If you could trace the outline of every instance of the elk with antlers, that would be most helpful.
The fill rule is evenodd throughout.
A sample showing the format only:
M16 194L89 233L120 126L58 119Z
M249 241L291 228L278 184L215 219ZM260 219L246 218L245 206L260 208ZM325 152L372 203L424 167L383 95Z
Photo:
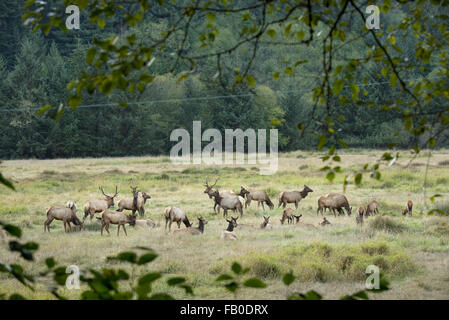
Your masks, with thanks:
M113 206L114 206L114 199L118 194L118 188L116 185L116 190L114 195L110 196L104 193L102 186L100 186L99 189L101 191L105 198L103 199L89 201L89 202L85 204L84 209L84 213L83 222L90 213L90 219L92 220L93 216L97 213L103 212L104 210L108 209Z
M207 176L206 178L205 185L206 189L205 189L204 193L208 194L208 195L210 199L214 199L214 212L217 212L216 208L218 205L218 214L220 211L220 206L214 198L214 191L215 193L216 189L212 188L217 184L218 178L216 180L213 185L209 185ZM218 192L222 197L229 195L237 195L231 190L222 190ZM243 199L242 197L241 202Z
M223 217L227 217L227 212L229 209L234 210L232 211L238 210L241 217L243 214L242 206L243 207L241 200L238 198L241 196L233 195L226 194L221 196L219 190L215 190L213 194L214 200L216 204L223 208L224 212L223 213Z
M133 214L137 211L138 211L140 216L144 216L145 211L144 206L147 200L152 198L152 197L145 192L143 192L137 191L137 187L129 186L132 190L133 195L133 199L127 198L129 199L121 199L118 203L118 207L117 211L121 212L126 209L127 210L131 210Z

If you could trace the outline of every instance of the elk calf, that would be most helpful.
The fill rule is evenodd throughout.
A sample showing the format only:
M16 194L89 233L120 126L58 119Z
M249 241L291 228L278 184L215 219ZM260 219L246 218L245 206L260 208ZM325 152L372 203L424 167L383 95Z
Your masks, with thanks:
M293 216L294 210L290 208L285 208L287 209L284 209L282 217L280 220L282 225L283 223L284 225L285 220L287 220L287 223L290 224L293 222Z
M374 216L375 215L379 213L378 209L379 205L378 201L374 199L367 205L365 212L365 217L367 217L370 215Z
M44 232L48 230L50 233L50 225L53 220L59 220L63 221L64 227L64 231L67 232L67 224L71 232L71 222L81 230L83 228L83 224L76 215L76 211L77 209L75 201L69 201L66 203L66 207L61 207L53 206L46 210L47 219L44 223Z
M295 207L297 210L298 206L298 203L308 195L308 193L312 192L314 191L307 186L305 184L304 187L302 191L285 191L281 193L280 193L278 197L279 201L278 207L282 206L280 205L282 204L284 208L285 208L288 203L295 203Z
M155 228L156 226L156 225L152 220L148 219L144 220L136 220L135 222L135 226L142 227L150 229L151 228Z
M127 223L132 226L134 226L136 221L136 215L134 214L130 215L126 215L125 213L117 211L106 209L101 214L101 218L96 218L101 221L101 235L103 235L103 228L110 234L109 229L110 224L114 224L118 225L117 236L119 236L119 232L121 225L127 237L127 232L125 226L126 222Z
M327 217L323 217L323 221L320 223L319 224L319 225L324 226L332 224L325 218Z
M190 227L183 229L177 229L173 231L173 233L180 234L188 233L189 234L194 235L198 235L204 233L204 227L208 222L208 221L201 217L198 218L199 224L199 226L197 227Z
M359 223L362 227L363 225L364 213L365 211L363 207L364 206L360 206L357 211L356 222L358 226Z
M406 216L408 212L409 216L412 216L413 203L412 200L408 200L407 204L406 204L405 208L402 213L404 217L405 216Z

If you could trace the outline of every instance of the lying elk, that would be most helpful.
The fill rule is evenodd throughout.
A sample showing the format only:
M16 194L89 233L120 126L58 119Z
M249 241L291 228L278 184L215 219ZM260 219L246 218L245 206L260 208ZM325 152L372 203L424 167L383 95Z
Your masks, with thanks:
M116 190L114 196L110 196L104 193L102 186L98 187L102 193L105 197L105 199L97 200L92 200L85 204L84 209L84 213L83 222L90 213L90 219L92 220L93 217L95 213L99 213L102 212L111 207L114 206L114 199L118 194L117 187L116 185Z
M50 224L54 219L63 221L64 227L64 231L67 232L67 224L71 232L71 227L70 223L72 223L79 228L80 231L83 227L83 224L76 215L76 211L77 209L75 201L69 201L66 203L66 207L61 207L53 206L46 210L47 219L44 223L44 233L47 229L50 233Z
M318 206L317 213L322 212L327 208L333 212L334 216L336 216L335 211L336 209L339 213L339 215L344 215L344 210L343 212L342 208L345 208L347 212L348 216L350 216L352 211L352 207L350 207L347 199L344 195L336 193L330 193L324 197L320 197L318 200Z
M368 204L365 211L365 217L367 217L371 215L373 215L373 216L379 213L378 206L379 208L379 204L378 201L374 199L369 203Z
M198 218L199 222L199 226L197 227L193 227L191 226L184 229L178 229L173 231L173 233L180 234L184 233L188 233L192 235L198 235L204 233L204 227L208 222L208 221L201 217Z
M252 200L256 201L258 202L258 206L259 208L262 203L262 207L265 212L264 203L264 202L268 205L271 210L274 208L274 205L270 199L265 191L252 190L248 190L241 186L241 190L239 194L241 197L245 198L246 195L245 208L246 208L250 205Z
M215 190L214 194L213 195L215 203L224 209L223 217L227 217L227 212L229 209L234 210L238 210L240 214L240 218L243 214L242 206L242 203L237 195L226 195L222 196L218 190Z
M155 222L149 219L145 219L147 220L136 220L135 222L135 226L147 228L155 228L156 226Z
M192 227L192 226L187 217L185 213L182 209L175 207L172 206L165 208L164 215L166 224L165 225L165 231L167 227L168 222L169 224L169 231L171 231L171 226L173 222L176 222L178 226L178 230L180 228L181 222L185 224L186 228Z
M327 217L323 217L323 221L320 223L319 224L319 225L324 226L332 224L325 218Z
M278 197L279 201L278 207L282 206L280 205L282 204L284 208L285 208L288 203L295 203L295 207L297 210L298 206L298 203L308 195L308 193L312 192L314 191L307 186L305 184L304 187L302 191L285 191L281 193L280 193Z
M300 219L302 216L302 214L298 215L300 216L294 215L293 216L295 219L295 224L298 224Z
M403 216L407 216L405 215L409 214L409 216L412 216L413 203L412 200L408 200L407 204L406 204L405 208L402 213Z
M234 231L233 231L237 226L237 221L238 217L236 218L235 218L231 216L231 220L226 219L227 223L228 221L228 225L227 229L222 231L221 235L221 239L226 240L237 240L238 238Z
M101 235L102 237L104 228L110 235L109 228L110 224L114 224L118 225L117 236L119 236L119 232L121 225L127 237L127 232L125 226L126 222L127 223L132 226L134 226L136 221L136 215L134 214L128 215L122 212L106 209L101 214L101 218L97 217L98 220L101 220Z
M213 185L209 185L208 182L208 178L206 178L205 186L206 188L204 192L204 193L208 194L209 198L213 200L216 189L213 189L213 188L216 184L218 180L218 177L216 180ZM232 190L223 190L219 191L219 193L221 196L236 195ZM217 212L216 208L218 205L218 214L220 211L220 206L214 198L214 211L215 212ZM242 197L241 202L245 201L244 200Z
M133 194L133 199L121 199L118 203L118 207L117 211L121 212L126 209L127 210L131 210L133 214L137 211L138 211L140 216L144 216L145 211L144 207L147 200L152 198L145 192L139 192L137 191L137 187L134 187L130 186L132 190Z
M269 222L270 216L267 217L263 216L264 221L261 223L260 228L261 229L272 229L272 226Z
M362 227L363 226L363 222L365 209L364 210L363 206L360 206L357 211L356 222L358 226L359 223Z

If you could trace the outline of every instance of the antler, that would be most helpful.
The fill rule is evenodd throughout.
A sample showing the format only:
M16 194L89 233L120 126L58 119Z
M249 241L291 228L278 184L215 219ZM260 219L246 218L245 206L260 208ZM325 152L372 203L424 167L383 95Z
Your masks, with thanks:
M216 184L218 180L218 177L215 182L211 187L214 187Z
M116 189L115 194L111 197L113 198L117 196L118 194L118 187L116 184Z
M101 185L99 188L103 195L106 196L107 196L104 192L103 188L102 187Z

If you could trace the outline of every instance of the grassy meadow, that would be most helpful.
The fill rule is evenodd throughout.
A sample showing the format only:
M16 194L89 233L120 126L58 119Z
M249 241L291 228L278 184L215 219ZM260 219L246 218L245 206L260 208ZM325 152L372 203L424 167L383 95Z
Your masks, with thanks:
M78 265L81 269L111 267L131 268L124 264L106 262L106 257L140 246L149 246L159 254L158 258L144 268L131 271L136 275L150 269L160 271L168 276L184 275L195 291L195 299L285 299L287 294L293 291L303 292L314 289L328 299L336 299L364 288L366 267L371 264L378 265L391 284L391 289L378 295L370 294L371 299L449 299L449 217L428 216L426 212L436 206L449 211L449 150L436 151L428 158L425 152L410 163L411 156L406 150L392 167L381 165L382 179L377 180L364 176L361 186L349 185L345 193L354 211L374 198L379 200L381 217L369 217L361 228L355 225L355 215L335 218L325 212L332 225L325 227L317 226L322 219L316 216L317 198L330 192L342 192L342 180L344 175L361 169L365 163L373 163L383 151L353 150L342 155L342 173L331 184L320 169L323 164L319 153L299 151L280 155L278 172L270 176L259 175L259 169L253 165L222 166L218 167L202 165L173 165L168 157L137 157L117 158L3 161L0 165L2 174L15 182L17 193L0 186L0 220L22 226L24 240L39 242L40 247L36 254L36 263L22 262L28 272L36 276L45 269L44 259L54 256L60 265ZM115 226L111 226L111 235L100 236L100 223L86 219L85 231L65 233L61 221L53 221L50 233L44 233L45 210L52 205L63 206L68 199L76 201L80 219L84 204L89 200L102 198L98 188L101 184L107 194L113 193L117 184L120 193L115 202L115 209L119 199L132 196L129 184L137 185L153 197L146 203L146 217L154 220L159 226L150 230L127 227L128 237L121 231L117 238ZM265 190L276 205L274 210L263 212L254 200L238 221L255 227L238 227L235 231L239 237L238 241L230 242L219 239L221 232L227 225L221 215L214 214L212 201L203 193L206 176L212 182L219 176L218 188L239 191L241 186ZM227 272L234 260L251 269L250 274L262 278L269 286L264 289L242 289L235 297L214 281L220 273ZM163 209L170 205L183 208L195 226L200 215L208 220L204 234L197 236L168 234L164 232ZM277 208L279 192L287 190L301 190L306 183L314 192L300 202L298 212L303 214L302 223L295 225L280 225L282 208ZM49 279L40 278L39 290L32 292L4 274L0 274L0 292L9 293L17 292L27 297L38 299L52 298L44 286L53 284ZM0 255L3 262L12 263L19 261L18 255L7 250L6 244L0 242ZM155 283L154 291L165 291L179 298L186 298L182 290L165 287L165 281ZM299 280L287 288L282 284L281 275L291 270ZM272 230L257 230L264 214L271 215ZM413 217L402 217L401 212L409 198L414 202ZM78 299L80 291L63 289L60 293L72 299ZM434 204L425 199L424 191L427 198L434 194L441 194ZM424 190L424 179L427 161L429 161L427 182Z

